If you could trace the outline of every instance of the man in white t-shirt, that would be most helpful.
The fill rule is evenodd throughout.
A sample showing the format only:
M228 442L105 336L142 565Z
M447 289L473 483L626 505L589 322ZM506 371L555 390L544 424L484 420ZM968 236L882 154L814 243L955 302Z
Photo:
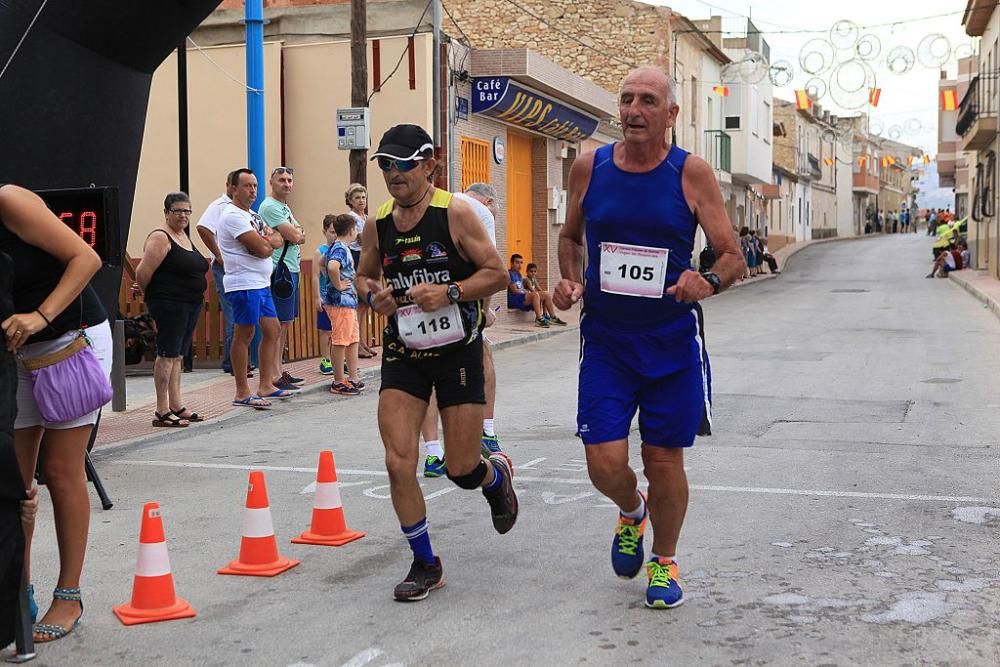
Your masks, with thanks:
M272 265L271 255L274 249L282 246L284 241L281 235L268 227L250 207L257 197L257 178L250 169L238 169L232 173L229 182L234 188L232 200L223 210L218 222L216 238L225 267L224 284L225 292L232 305L234 328L231 357L237 392L232 405L266 409L272 406L269 400L289 398L294 393L274 387L270 373L260 372L257 394L251 393L247 379L248 349L258 323L262 331L260 351L262 369L272 368L277 348L279 326L270 288Z
M232 171L226 177L224 194L211 202L206 208L198 222L196 228L201 239L214 258L212 268L215 289L218 295L224 321L225 333L222 366L223 371L232 374L230 351L233 334L233 320L231 303L226 296L223 284L224 270L224 262L217 241L218 223L223 211L232 200L235 187L230 184ZM249 349L249 368L252 369L258 366L258 352L260 333L258 328Z
M486 403L484 411L482 438L483 455L488 458L490 454L501 452L500 443L495 431L494 420L496 393L496 375L493 357L488 338L483 335L483 359ZM485 183L474 183L467 187L464 193L454 193L455 196L469 203L486 229L491 241L496 248L496 238L497 192L493 185ZM430 401L421 432L427 447L427 452L424 465L424 476L429 477L438 477L444 475L446 470L444 449L438 438L438 413L436 402ZM491 298L487 298L482 301L485 315L485 328L495 324L496 316L491 304Z

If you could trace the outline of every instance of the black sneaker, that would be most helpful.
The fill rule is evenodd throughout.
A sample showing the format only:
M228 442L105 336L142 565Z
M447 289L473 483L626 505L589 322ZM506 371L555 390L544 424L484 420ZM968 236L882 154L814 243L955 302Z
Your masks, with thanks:
M406 578L395 587L393 596L396 600L405 602L422 600L428 597L430 591L444 586L443 568L439 557L435 557L435 563L431 565L419 559L414 559Z
M501 476L501 483L498 489L488 494L484 489L483 494L486 498L491 508L492 518L495 530L500 534L504 534L510 531L516 522L518 511L518 501L512 485L512 472L506 456L501 453L492 455L489 459L493 465L496 473Z
M280 378L277 379L277 381L290 384L300 384L304 382L304 378L299 378L293 376L285 370Z

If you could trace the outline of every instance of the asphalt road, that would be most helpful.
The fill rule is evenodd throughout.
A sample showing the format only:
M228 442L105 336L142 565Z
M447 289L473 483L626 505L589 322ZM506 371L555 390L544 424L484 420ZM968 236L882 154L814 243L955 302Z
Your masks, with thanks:
M497 354L500 385L497 424L514 464L522 516L510 535L494 534L484 499L440 479L425 481L433 543L443 559L448 585L423 602L401 605L390 596L412 560L390 505L375 420L376 388L359 399L300 396L269 413L256 413L99 452L96 463L117 505L103 513L96 501L83 586L87 615L74 636L39 648L40 664L114 665L567 665L571 664L1000 665L1000 354L1000 321L947 280L927 280L930 240L918 234L815 245L802 251L778 279L732 291L706 302L707 338L715 379L715 436L701 439L686 457L693 493L679 553L687 601L675 611L650 611L642 605L645 581L615 579L607 557L616 511L589 484L574 427L576 335L571 332ZM110 612L130 596L141 505L150 499L161 502L178 592L198 610L194 619L126 628ZM248 468L265 469L280 551L303 564L275 579L224 577L214 573L237 555ZM335 450L348 522L368 537L340 549L289 544L309 523L317 452ZM56 556L49 505L44 499L35 542L35 584L41 598L55 584Z

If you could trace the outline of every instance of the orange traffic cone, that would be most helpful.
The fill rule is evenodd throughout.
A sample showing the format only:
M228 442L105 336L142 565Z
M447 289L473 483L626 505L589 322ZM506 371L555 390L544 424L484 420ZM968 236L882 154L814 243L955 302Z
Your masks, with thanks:
M139 540L139 547L131 602L113 608L113 612L123 624L130 625L193 617L197 614L186 600L176 597L159 505L156 501L144 505Z
M217 572L221 574L257 576L274 576L298 565L300 561L281 557L278 552L277 542L274 534L263 471L252 471L249 476L249 484L243 526L239 558Z
M365 537L365 533L347 528L341 501L339 483L337 479L333 453L329 451L320 452L311 529L292 539L292 543L334 546L340 546Z

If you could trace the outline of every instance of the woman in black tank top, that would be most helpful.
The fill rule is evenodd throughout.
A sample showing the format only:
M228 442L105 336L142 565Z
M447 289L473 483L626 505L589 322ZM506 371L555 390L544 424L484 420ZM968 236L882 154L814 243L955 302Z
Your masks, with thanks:
M0 184L0 251L8 256L13 264L12 283L13 296L0 322L7 350L31 358L59 349L81 329L86 328L99 358L110 358L110 333L105 312L89 282L101 266L101 259L83 240L53 215L37 195L17 186ZM40 448L46 449L42 469L51 498L60 548L60 571L51 606L33 631L36 643L61 638L74 629L83 612L79 585L87 542L90 513L84 467L85 454L97 413L63 424L45 423L31 393L31 377L19 362L17 366L17 413L14 429L14 445L24 489L32 488ZM27 521L24 529L26 541L30 543L35 522Z
M185 230L189 224L193 206L186 192L169 193L164 200L164 223L147 236L142 259L136 269L137 282L144 293L147 307L157 326L157 355L154 367L154 377L157 405L152 422L153 426L184 427L191 421L201 421L202 417L185 409L180 390L182 358L189 346L201 312L207 285L206 275L210 265L193 245Z

